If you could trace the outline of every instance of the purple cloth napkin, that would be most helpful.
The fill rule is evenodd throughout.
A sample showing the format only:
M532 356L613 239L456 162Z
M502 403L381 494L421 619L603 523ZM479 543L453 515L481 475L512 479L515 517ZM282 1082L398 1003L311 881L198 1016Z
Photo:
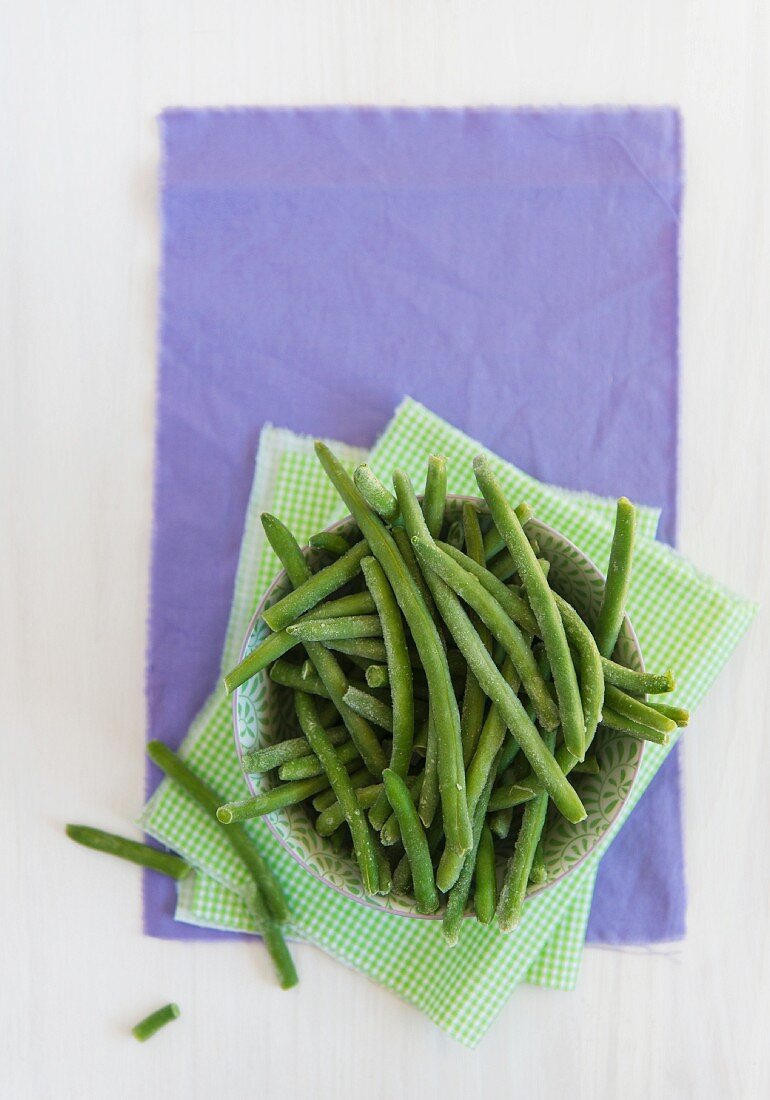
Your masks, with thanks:
M446 110L435 109L175 110L163 115L163 257L152 590L147 685L150 735L177 745L216 681L258 435L263 422L370 446L406 392L539 479L605 494L622 494L663 508L662 537L672 542L676 526L678 231L682 187L679 118L673 109L658 109ZM601 864L588 930L592 943L649 943L683 936L685 914L678 753L673 753ZM150 934L181 938L215 935L173 922L174 886L155 875L145 881L145 928ZM148 790L159 777L150 769Z

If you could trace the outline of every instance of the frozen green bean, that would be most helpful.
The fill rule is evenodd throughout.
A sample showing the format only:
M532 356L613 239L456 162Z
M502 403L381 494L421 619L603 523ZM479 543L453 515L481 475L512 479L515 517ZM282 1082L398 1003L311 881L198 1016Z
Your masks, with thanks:
M415 557L410 538L406 530L402 525L392 529L391 534L403 561L403 563L412 579L434 623L442 646L444 646L443 625L429 588Z
M262 748L254 749L244 752L241 762L245 774L259 774L268 772L290 761L310 757L312 751L305 737L295 737ZM338 746L348 740L348 733L343 725L327 728L327 735L333 745Z
M426 525L433 539L439 536L443 522L446 503L447 481L447 466L445 457L441 455L430 455L428 462L428 467L422 509Z
M543 792L530 801L525 808L521 826L515 843L514 854L509 860L497 907L498 924L502 932L508 932L519 923L536 849L540 839L545 822L548 805L548 794ZM547 736L548 747L553 752L555 735L552 731Z
M616 517L605 587L594 633L599 651L604 658L611 658L622 626L631 574L636 516L635 508L626 497L617 500Z
M648 727L661 733L668 734L674 732L677 727L676 721L668 717L663 713L656 709L612 686L608 685L605 692L606 705L615 713L633 720L634 722Z
M603 710L602 723L610 729L622 731L630 734L638 739L665 746L670 742L670 733L657 730L646 724L641 723L625 715L620 714L606 704ZM674 731L677 723L672 723Z
M400 842L400 828L396 814L392 811L380 832L381 842L388 847ZM416 775L408 776L406 782L415 807L418 805L425 774L423 770Z
M145 1042L154 1035L164 1026L180 1016L180 1010L177 1004L169 1003L139 1021L132 1029L133 1036L140 1042Z
M391 707L391 728L393 740L390 768L402 777L406 777L412 752L414 736L415 708L413 676L403 618L391 586L381 565L373 556L362 560L362 570L367 587L374 601L380 619L387 660L386 681L390 685ZM381 828L388 814L386 794L372 810L371 819L375 828Z
M368 664L365 669L365 677L367 685L372 688L381 688L390 686L390 678L387 666L382 664Z
M500 839L506 839L510 832L513 814L513 808L509 808L491 812L488 817L489 826L492 833Z
M346 705L370 722L379 726L388 732L393 733L393 712L390 706L367 692L351 684L347 689L343 698Z
M471 850L467 853L459 875L447 898L446 909L442 924L442 933L447 943L451 946L457 945L470 892L471 884L476 865L478 849L487 811L488 802L494 779L495 766L490 772L486 783L476 804L473 819L473 842Z
M315 549L323 551L332 554L339 558L350 550L350 544L346 538L340 534L336 532L323 531L313 535L309 540L309 546Z
M73 840L86 847L103 852L146 867L178 880L186 876L191 870L190 865L177 856L145 844L98 829L82 825L70 824L65 826L65 833Z
M435 884L432 864L425 831L420 821L410 793L403 779L392 770L386 769L383 773L383 780L388 798L397 819L403 844L410 863L414 890L418 911L426 914L434 912L438 908L439 902Z
M438 738L434 724L430 719L429 714L424 771L424 779L417 808L419 817L426 828L432 823L440 802L440 797L438 767Z
M278 923L287 919L289 911L284 894L275 876L248 834L240 825L221 830L249 872L254 882L252 901L259 925L259 929L276 970L281 987L286 989L298 983L297 972ZM162 742L153 739L147 746L148 755L167 777L182 787L209 815L218 821L219 796L187 764Z
M278 776L280 780L286 782L309 778L323 774L325 770L322 763L315 754L311 754L302 758L291 760L280 766ZM352 741L347 740L335 750L339 764L361 766L361 757ZM334 748L334 742L329 738L329 742ZM312 695L306 698L312 699Z
M368 465L365 463L358 466L354 471L353 478L354 483L368 505L373 510L389 523L394 523L399 515L399 507L396 498L382 483L376 476Z
M350 779L337 751L330 743L323 728L318 721L314 701L311 696L296 692L295 699L295 708L302 731L322 765L331 787L344 813L350 832L365 891L371 895L379 891L379 870L376 847L367 819L358 804L356 792L350 783Z
M378 615L366 615L364 616L348 616L339 618L311 620L295 623L285 628L285 633L297 641L310 642L325 642L329 640L374 637L382 636L382 626Z
M683 708L678 707L654 701L647 703L647 706L667 718L675 722L676 726L681 727L686 727L689 722L689 711Z
M675 679L672 669L660 674L638 672L603 657L601 661L605 683L635 694L660 694L672 692L675 687Z
M310 575L305 581L264 611L263 619L274 632L292 624L304 613L351 580L360 572L360 562L369 552L367 543L363 540L351 548L347 553L317 573Z
M543 838L541 833L534 855L529 877L529 882L534 885L541 885L547 881L547 872L545 864Z
M491 923L493 919L497 900L496 861L493 837L489 827L485 825L482 829L476 858L474 904L476 916L479 922L486 925Z
M559 704L559 714L565 743L570 752L581 760L585 754L585 725L579 687L562 620L551 590L530 544L513 509L508 503L487 459L482 455L475 457L473 465L475 476L497 526L515 563L543 639L551 668Z

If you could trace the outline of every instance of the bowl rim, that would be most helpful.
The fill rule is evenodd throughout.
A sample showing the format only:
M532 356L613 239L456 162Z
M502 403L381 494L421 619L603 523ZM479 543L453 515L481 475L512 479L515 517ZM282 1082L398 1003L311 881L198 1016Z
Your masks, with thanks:
M381 903L379 896L357 895L319 873L288 845L274 824L273 813L261 816L273 836L294 861L326 887L359 904L393 916L422 920L443 920L443 906L436 913L424 914L388 908ZM609 817L604 834L568 868L556 876L526 893L524 904L559 883L583 865L594 852L612 826L630 796L636 782L647 742L640 741L638 757L627 793ZM249 622L239 650L239 661L243 660L252 634L272 593L286 576L286 570L280 570L263 594ZM259 793L251 778L242 768L243 752L239 735L238 708L240 685L232 694L232 721L235 746L242 775L250 793L255 798ZM536 523L570 548L606 583L606 577L591 559L565 535L538 517L532 516ZM488 508L483 498L469 494L446 493L446 501L471 502L488 514ZM644 667L642 650L631 620L626 612L624 622L630 641L638 654L642 672ZM333 532L339 527L355 522L354 517L350 513L324 528L324 532ZM304 556L314 549L307 544L301 548ZM469 919L472 915L467 909L463 919Z

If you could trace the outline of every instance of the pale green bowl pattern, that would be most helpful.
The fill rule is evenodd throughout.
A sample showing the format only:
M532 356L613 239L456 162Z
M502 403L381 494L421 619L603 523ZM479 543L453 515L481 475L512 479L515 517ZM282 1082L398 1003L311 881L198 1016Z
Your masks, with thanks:
M548 888L581 863L602 839L630 793L641 759L644 743L631 736L600 726L594 741L600 770L598 775L571 775L587 812L586 820L571 825L551 805L544 834L544 856L549 878L545 884L531 890L529 896ZM305 810L297 805L266 816L267 825L291 855L317 878L361 903L410 917L440 919L443 910L427 918L417 912L413 899L394 895L373 898L365 895L357 865L351 857L336 853L327 840L317 835ZM290 691L274 684L264 671L236 690L233 703L236 744L239 754L258 746L263 747L298 733ZM528 531L537 537L542 555L551 562L549 581L592 624L598 613L605 581L601 573L571 542L535 518L528 523ZM242 652L246 656L269 631L260 615L291 589L284 572L280 574L263 598L250 625ZM632 669L643 670L641 652L630 622L626 617L614 658ZM244 776L252 795L268 789L273 783L272 774ZM466 497L449 497L447 511L459 513L463 500L473 499L482 510L484 502ZM350 517L329 528L346 534L357 530ZM501 855L497 873L503 874L506 859ZM317 560L317 551L306 549L310 562Z

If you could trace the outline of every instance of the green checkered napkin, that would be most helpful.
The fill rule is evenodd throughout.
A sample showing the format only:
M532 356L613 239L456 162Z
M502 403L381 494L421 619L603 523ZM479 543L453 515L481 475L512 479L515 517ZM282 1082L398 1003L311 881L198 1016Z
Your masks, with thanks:
M285 885L292 907L294 935L315 944L409 1000L449 1033L469 1046L477 1043L517 983L527 980L556 988L572 988L576 980L595 875L601 856L670 750L648 743L630 799L597 850L574 873L528 901L520 927L511 935L468 921L456 949L446 948L438 922L409 919L367 907L328 888L302 869L258 819L247 826ZM749 623L755 609L701 575L673 551L651 539L658 521L655 510L642 509L629 609L648 667L674 666L681 686L675 701L692 709L699 702ZM268 427L262 433L222 663L223 671L235 664L253 608L280 566L263 536L259 516L266 509L278 514L302 541L345 512L318 465L309 440ZM197 871L179 885L177 917L200 925L257 932L249 906L250 882L217 829L181 791L165 781L145 808L141 822L146 831L187 858ZM443 453L449 458L451 491L476 493L470 462L482 447L411 399L405 399L368 459L384 479L397 464L420 483L429 453ZM614 503L547 487L492 455L495 472L513 500L527 499L539 516L569 537L603 570L609 551ZM230 701L217 688L194 722L182 749L188 761L227 799L243 798L244 788L233 741ZM362 451L333 442L336 453L351 468L362 459Z

